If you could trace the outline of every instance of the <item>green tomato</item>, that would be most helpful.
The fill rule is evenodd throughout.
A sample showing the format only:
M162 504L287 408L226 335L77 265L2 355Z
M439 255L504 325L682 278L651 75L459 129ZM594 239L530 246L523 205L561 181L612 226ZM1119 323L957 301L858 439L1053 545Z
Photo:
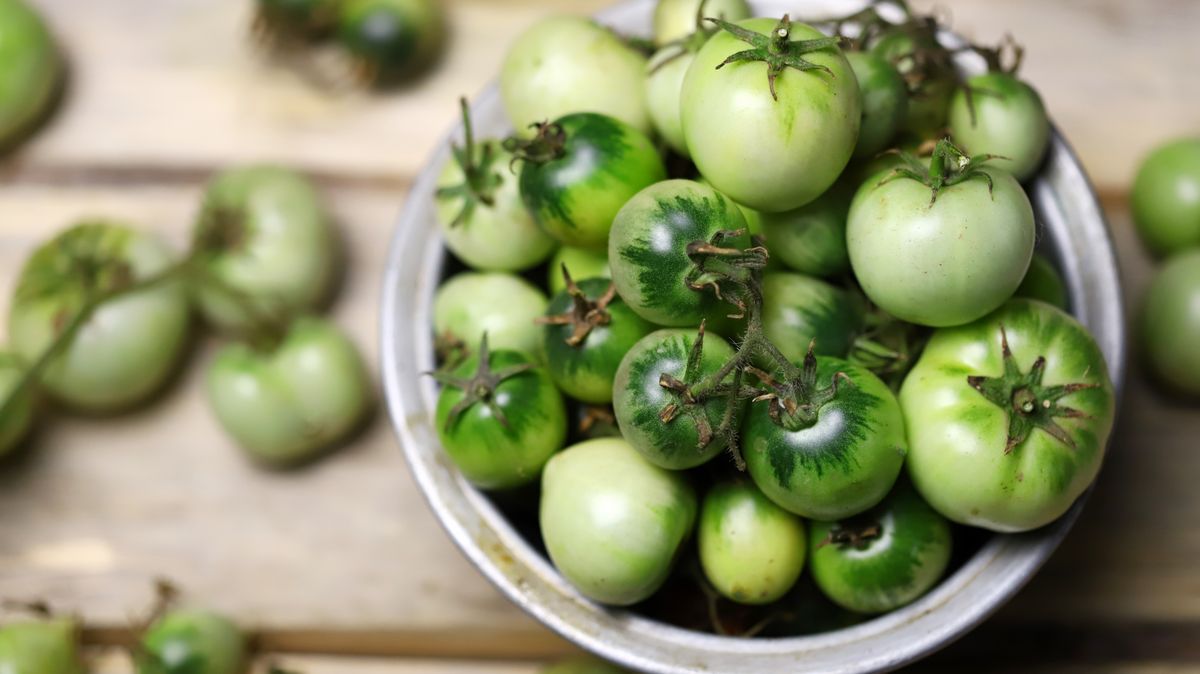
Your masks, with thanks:
M256 5L255 28L279 35L288 39L311 40L322 38L329 34L336 23L338 10L341 0L257 0Z
M689 287L689 276L696 268L686 251L692 242L711 242L720 231L745 230L746 224L740 208L722 193L699 183L685 180L668 180L648 187L629 200L616 216L609 239L609 259L614 281L621 297L642 317L654 323L669 326L696 326L707 315L730 308L709 290ZM745 248L751 244L747 235L726 239L723 245Z
M161 617L143 635L141 641L142 653L136 657L138 674L242 674L246 661L246 647L245 638L236 626L226 618L211 612L194 610L174 610Z
M519 135L529 136L531 125L579 112L593 112L611 116L647 134L653 131L642 87L647 58L611 31L586 18L567 16L545 18L529 28L517 38L504 59L500 77L501 94L508 117Z
M561 118L542 128L538 138L529 142L520 174L520 193L526 206L542 229L566 245L602 250L606 245L614 217L624 204L640 190L667 177L664 163L650 139L636 129L612 117L593 113L576 113Z
M903 176L884 182L873 178L862 186L854 198L848 217L847 242L853 270L867 296L879 307L904 321L936 327L961 325L989 313L1011 297L1023 279L1032 257L1036 232L1032 207L1021 185L1006 171L984 168L994 187L979 175L942 188L932 204L930 188L918 181Z
M294 465L311 459L355 430L370 407L371 385L365 366L356 347L333 323L317 318L301 318L294 321L277 346L261 351L243 344L231 344L220 350L209 367L207 378L207 391L210 405L225 431L255 459L271 465Z
M859 299L846 290L815 278L793 273L773 272L762 276L763 310L762 319L765 335L790 361L802 362L812 342L816 354L845 357L858 333L862 330L865 318L865 308Z
M709 581L720 594L733 601L746 604L763 604L775 601L784 596L797 581L804 565L806 550L805 526L800 519L773 503L753 485L739 482L719 484L711 488L704 498L701 509L697 538L701 565Z
M1161 380L1179 391L1195 396L1200 396L1200 250L1192 250L1175 255L1169 259L1156 276L1145 298L1142 316L1142 337L1148 362L1152 370Z
M657 132L672 150L684 157L689 156L682 128L681 115L681 93L685 76L696 54L680 46L670 46L662 49L653 55L648 64L648 69L645 81L645 95L650 117Z
M779 260L789 268L808 275L826 277L839 275L850 269L846 240L846 220L853 191L843 179L815 200L794 210L777 213L755 213L754 217L747 217L748 222L756 219L767 241L772 260Z
M472 178L478 183L473 185L468 179L460 162L455 160L448 161L438 181L437 218L449 249L470 267L485 271L521 271L542 262L556 248L556 240L539 228L521 199L517 179L508 169L513 156L496 141L486 141L472 159Z
M63 62L52 36L38 14L22 0L0 0L0 70L0 151L8 149L33 128L47 113L53 103L63 79Z
M986 317L966 325L936 331L901 388L900 399L905 418L910 449L907 468L918 491L939 513L956 522L1002 532L1026 531L1048 524L1064 514L1095 478L1101 464L1114 416L1114 394L1102 353L1087 330L1066 313L1042 302L1017 298Z
M559 248L551 258L548 265L547 278L548 287L551 294L556 294L566 288L562 270L565 265L572 278L579 280L594 278L611 278L611 272L608 264L607 251L593 251L586 249L567 246Z
M993 154L998 156L993 165L1008 171L1021 181L1029 180L1039 167L1049 145L1050 125L1043 102L1036 90L1013 75L999 71L970 77L965 87L957 90L950 105L948 119L950 134L959 146L972 155Z
M442 44L445 30L439 4L436 0L343 0L338 10L337 38L339 42L362 66L362 72L373 84L392 84L411 77L434 58Z
M725 448L724 438L714 435L726 411L727 400L715 397L708 399L698 412L706 421L710 437L706 437L680 395L662 385L661 378L664 373L683 382L691 355L696 345L697 334L694 330L664 329L649 334L634 345L620 362L613 386L613 408L622 435L646 460L664 468L679 470L695 467L710 460ZM705 334L695 379L699 380L716 372L735 355L732 347L717 334ZM682 411L665 423L660 415L671 404Z
M1015 292L1015 296L1040 300L1064 310L1068 309L1069 297L1065 282L1055 266L1043 255L1035 253L1031 260L1030 266L1025 277Z
M0 628L0 671L9 674L81 674L85 671L79 655L79 625L72 619L47 619L34 621L11 622Z
M547 551L557 570L585 596L600 603L627 606L648 598L664 583L695 522L697 507L695 492L682 475L649 464L626 441L606 437L573 445L552 457L543 471L539 522Z
M802 58L829 71L785 68L773 82L777 100L768 85L768 65L757 61L735 62L717 69L730 56L751 46L726 30L714 35L700 50L686 75L681 96L682 122L686 144L698 169L716 188L739 203L760 211L775 212L790 210L815 200L835 182L854 152L862 113L858 86L850 65L835 45L804 53ZM791 24L784 39L794 43L826 37L807 24ZM782 28L770 18L739 21L737 26L767 37Z
M837 358L817 357L815 386L819 388L811 402L811 416L781 414L779 423L772 419L766 403L753 403L741 429L747 469L757 486L775 503L795 514L818 520L834 520L855 515L879 503L891 489L901 470L907 450L900 407L893 393L878 377L861 367Z
M18 393L16 389L25 376L27 366L16 354L0 351L0 458L17 447L26 436L33 424L35 411L33 391L29 388Z
M462 364L449 376L437 375L444 386L438 399L435 419L440 440L447 453L467 479L478 487L486 489L505 489L523 485L537 479L549 458L562 447L567 435L567 412L561 395L543 368L535 367L528 356L516 351L500 350L488 353L486 368L481 367L483 355L473 357Z
M1147 247L1157 256L1163 256L1192 247L1200 246L1200 138L1177 140L1158 147L1145 158L1136 175L1131 196L1132 211L1138 231Z
M630 674L629 671L612 664L596 659L588 657L583 657L560 661L541 670L541 674Z
M745 0L658 0L653 19L654 44L661 46L686 38L697 30L697 19L703 5L702 18L715 17L734 22L751 17L753 13ZM708 28L709 24L705 23L704 27Z
M193 233L193 246L200 254L201 272L193 292L201 312L210 323L227 332L240 333L253 331L265 322L281 323L317 307L327 298L336 275L338 256L333 226L312 184L304 177L282 166L254 165L226 170L216 175L208 185Z
M544 314L549 301L542 291L523 279L512 274L495 272L487 273L463 272L449 279L435 293L433 306L435 331L438 336L463 343L471 352L477 350L485 333L492 348L516 350L532 356L540 354L541 331L534 321Z
M910 90L903 130L922 139L933 138L943 134L946 123L949 105L957 87L953 61L948 51L938 43L936 36L933 32L902 27L886 33L872 46L871 51L891 63L904 78L916 80L920 85L914 90Z
M888 148L907 116L909 95L905 81L893 64L877 53L852 51L844 55L855 73L862 100L862 119L854 156L862 158L871 157Z
M839 606L861 613L880 613L893 610L914 601L934 586L944 574L950 559L952 541L950 524L919 497L907 481L901 481L883 502L871 510L848 520L812 523L809 539L812 575L821 591Z
M141 280L163 279L140 290L127 291L104 303L87 316L77 333L41 373L41 386L56 398L71 407L90 412L116 412L141 402L161 388L174 371L189 339L190 317L185 284L169 275L176 262L168 248L158 239L119 224L91 222L73 226L36 250L22 269L10 310L8 328L13 350L28 363L34 363L62 334L65 329L94 298L120 292Z
M618 297L613 296L613 285L610 280L595 278L581 281L573 291L561 290L551 301L546 313L547 323L543 328L542 347L550 377L559 388L572 397L589 404L605 404L613 401L613 382L622 359L640 339L654 330L654 326L643 319Z

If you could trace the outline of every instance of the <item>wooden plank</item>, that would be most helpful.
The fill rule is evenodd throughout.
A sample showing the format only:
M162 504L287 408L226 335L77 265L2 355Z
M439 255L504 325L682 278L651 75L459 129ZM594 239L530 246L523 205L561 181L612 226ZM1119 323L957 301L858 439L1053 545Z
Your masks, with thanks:
M439 135L453 123L458 95L472 95L490 81L512 37L538 17L554 11L589 12L609 4L606 0L575 0L567 10L550 2L462 0L449 5L454 29L453 47L436 73L391 96L356 92L330 93L266 58L246 37L249 2L198 0L128 2L124 0L38 0L71 51L76 74L67 104L49 127L20 156L20 170L35 175L55 175L87 168L138 172L203 170L235 161L269 158L308 168L374 180L408 178L416 173ZM1109 191L1127 186L1138 159L1154 144L1174 135L1196 132L1194 111L1200 107L1200 80L1192 71L1197 61L1193 30L1200 22L1200 4L1179 0L1069 2L961 0L952 4L953 24L968 35L992 43L1009 30L1028 47L1025 75L1040 88L1055 119L1078 149L1097 184ZM928 8L943 2L919 0L913 4Z
M544 665L539 662L490 662L466 660L420 659L394 659L355 657L282 655L258 658L247 674L267 674L272 663L297 674L537 674ZM127 656L116 650L105 650L91 653L89 662L91 674L132 674L133 668Z
M200 377L215 345L204 339L176 384L149 408L114 420L57 416L43 424L31 452L0 470L0 597L42 597L100 627L120 626L148 602L153 576L167 575L204 603L237 616L247 627L277 630L358 630L366 648L402 647L419 653L426 644L449 646L428 633L480 632L480 647L501 654L518 645L535 653L559 643L505 601L455 550L416 491L383 413L348 449L309 469L281 475L252 467L220 433L201 394ZM75 218L99 214L130 220L162 234L181 248L201 187L187 186L109 188L18 186L2 190L4 220L0 230L0 316L6 315L11 288L20 265L36 243ZM345 235L350 266L335 312L337 321L351 331L371 362L376 362L376 314L386 238L400 198L392 192L343 188L329 191L331 205Z

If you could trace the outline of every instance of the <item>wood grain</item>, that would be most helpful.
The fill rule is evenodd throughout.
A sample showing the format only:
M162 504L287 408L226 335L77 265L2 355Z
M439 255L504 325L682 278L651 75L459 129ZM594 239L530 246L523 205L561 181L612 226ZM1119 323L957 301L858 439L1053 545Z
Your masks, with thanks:
M66 104L51 124L20 156L19 169L41 175L89 169L137 170L147 174L203 171L232 162L271 159L314 170L378 181L411 178L438 137L454 121L456 97L475 94L493 77L510 39L540 16L557 11L585 13L608 5L607 0L574 0L567 5L531 0L458 0L447 4L454 28L452 47L438 71L400 92L385 96L355 91L331 93L264 55L246 35L250 3L242 0L92 0L38 0L71 53L74 75ZM978 41L994 42L1010 31L1028 48L1024 75L1040 89L1056 121L1080 152L1091 176L1105 190L1127 186L1137 161L1151 146L1174 135L1198 132L1194 110L1200 108L1200 78L1193 72L1198 58L1193 32L1200 23L1200 4L1183 0L1121 1L959 0L951 4L916 0L917 7L948 6L954 27Z
M178 380L155 405L115 421L62 417L43 425L30 452L0 468L0 597L42 597L85 618L91 641L113 643L128 620L148 603L152 577L170 575L196 600L238 617L268 650L316 653L535 659L571 649L511 606L463 560L433 519L417 492L382 415L343 452L309 469L287 474L264 473L243 460L210 419L197 383L216 344L204 337ZM75 75L67 100L48 128L16 156L0 162L0 317L21 262L38 242L77 218L99 215L131 220L182 247L203 181L214 169L234 163L274 159L315 175L343 227L350 266L335 315L375 361L379 283L388 236L410 180L454 115L457 95L476 92L491 78L511 37L539 16L558 10L548 0L460 0L449 5L455 24L454 48L438 71L408 89L388 96L323 90L263 56L246 37L247 2L240 0L38 0L71 52ZM1134 367L1108 464L1078 525L1041 574L991 622L933 660L938 670L961 671L985 657L1001 671L1017 662L1023 671L1195 672L1200 638L1199 512L1200 414L1154 391ZM1107 196L1132 308L1150 278L1152 265L1138 246L1120 197L1142 152L1167 136L1195 131L1200 95L1194 28L1200 24L1200 4L1184 0L1061 2L961 0L952 5L955 27L988 42L1010 29L1028 46L1026 75L1043 93L1054 116ZM312 674L394 672L525 674L530 664L303 657L298 660ZM575 0L570 11L589 12L608 2ZM1041 649L1058 653L1058 662L1036 670Z

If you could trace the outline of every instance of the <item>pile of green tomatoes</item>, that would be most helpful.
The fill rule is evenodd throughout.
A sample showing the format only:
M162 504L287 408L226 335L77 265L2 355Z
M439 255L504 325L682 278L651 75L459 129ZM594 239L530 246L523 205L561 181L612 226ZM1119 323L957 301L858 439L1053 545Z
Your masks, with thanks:
M537 503L536 536L555 566L584 596L606 605L647 607L682 583L715 606L779 616L825 600L852 617L882 613L912 602L934 587L951 566L953 540L979 541L971 528L1014 533L1043 527L1063 515L1092 482L1100 467L1114 417L1114 392L1103 355L1089 332L1067 312L1067 290L1051 262L1035 253L1036 215L1022 183L1035 178L1050 141L1050 127L1039 94L1015 75L1021 49L970 47L989 72L966 77L940 39L938 23L895 2L874 4L851 17L810 25L789 17L753 17L743 0L660 0L655 13L653 50L583 18L557 17L535 24L514 42L501 68L500 93L515 134L504 140L475 138L464 101L464 133L440 176L436 214L453 260L433 303L441 391L434 420L442 444L464 478L504 503ZM754 633L714 619L717 632Z
M196 212L189 250L181 256L155 234L118 219L88 219L69 226L38 246L19 271L8 312L8 346L0 345L0 458L22 446L49 407L93 416L124 413L156 399L177 378L195 342L197 316L225 341L208 362L205 383L208 403L218 423L253 459L268 466L294 466L319 457L359 428L372 404L372 384L357 346L335 323L319 315L332 295L342 267L338 232L315 187L303 175L276 165L249 165L226 170L213 177Z

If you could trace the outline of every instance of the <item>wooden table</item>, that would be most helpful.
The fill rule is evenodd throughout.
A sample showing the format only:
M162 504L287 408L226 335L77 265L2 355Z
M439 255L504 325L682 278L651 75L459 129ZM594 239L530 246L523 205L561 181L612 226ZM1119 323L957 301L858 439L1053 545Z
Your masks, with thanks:
M149 600L151 578L163 574L177 581L193 600L229 613L254 630L262 646L311 673L529 674L545 659L573 649L510 605L459 556L424 506L382 414L344 451L309 469L281 475L257 470L221 435L201 398L199 380L215 344L205 337L178 383L152 406L116 420L57 417L38 431L32 451L0 468L0 597L42 597L85 618L91 643L112 643ZM17 267L36 244L78 218L96 215L124 219L159 233L182 248L205 178L222 166L265 159L292 165L315 176L343 227L352 263L335 314L373 360L377 352L377 308L386 242L410 181L456 113L456 97L481 90L515 33L559 4L546 0L459 0L451 4L454 46L436 73L408 89L388 95L324 91L263 55L247 37L249 0L37 0L69 50L74 71L69 95L51 124L18 154L0 163L0 315L4 315ZM1109 462L1083 518L1045 570L993 620L932 660L933 669L1062 672L1180 672L1200 669L1200 490L1200 413L1153 392L1135 364ZM966 0L952 4L954 25L979 40L995 41L1009 28L1029 47L1025 75L1041 89L1057 121L1081 155L1107 204L1134 308L1152 270L1130 228L1124 195L1138 158L1158 141L1196 129L1200 98L1200 5L1186 0L1063 2ZM574 0L569 11L592 12L606 0ZM126 671L120 657L105 657L98 671Z

